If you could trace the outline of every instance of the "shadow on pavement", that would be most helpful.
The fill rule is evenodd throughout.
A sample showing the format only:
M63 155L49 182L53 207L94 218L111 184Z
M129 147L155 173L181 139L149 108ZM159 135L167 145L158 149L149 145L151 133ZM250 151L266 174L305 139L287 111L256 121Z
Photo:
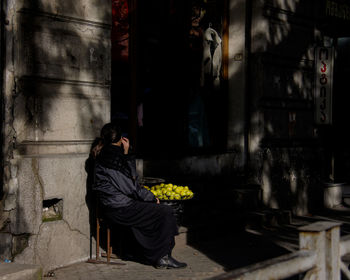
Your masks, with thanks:
M290 251L275 244L270 240L261 236L250 233L245 230L247 223L251 223L249 212L258 206L251 201L235 203L237 198L230 187L226 188L224 183L212 182L190 184L196 194L192 200L184 203L184 209L182 225L188 229L187 236L187 244L203 253L211 259L221 265L228 271L238 268L290 253Z

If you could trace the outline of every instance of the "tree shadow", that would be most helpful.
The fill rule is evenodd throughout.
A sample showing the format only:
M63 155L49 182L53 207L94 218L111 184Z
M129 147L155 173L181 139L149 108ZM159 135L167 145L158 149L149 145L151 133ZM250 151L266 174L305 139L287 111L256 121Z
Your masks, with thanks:
M247 110L248 127L252 141L249 148L252 174L257 183L263 185L263 199L266 205L274 208L281 207L293 210L295 204L300 202L304 205L300 212L311 209L309 197L319 191L320 173L322 162L318 142L313 140L312 90L313 60L310 51L315 42L313 30L310 26L303 27L309 17L304 11L311 11L315 1L296 1L279 1L280 6L267 5L259 11L266 11L270 14L253 24L251 45L247 46L251 52L249 74L250 79L256 75L265 83L253 85L250 89ZM63 143L72 142L89 143L97 134L107 118L105 101L109 98L110 76L110 50L109 31L110 11L101 9L102 17L100 22L79 19L79 15L84 15L83 6L79 1L66 2L57 4L37 0L28 1L23 8L18 11L19 19L19 45L15 54L15 60L24 62L16 74L16 82L18 86L13 93L12 117L16 143L55 141ZM212 250L212 235L218 236L229 233L229 228L236 227L241 228L247 218L237 209L230 207L232 196L229 190L233 185L229 182L222 182L227 187L224 193L214 196L207 191L222 183L215 178L205 184L200 181L194 190L198 194L189 210L208 218L201 222L207 230L201 231L210 241L195 244L195 240L205 240L205 236L197 239L195 226L189 221L189 230L195 232L190 244L209 255L228 269L235 268L234 261L242 265L258 260L266 255L254 255L254 248L260 248L257 239L240 231L232 234L238 237L226 240L216 240L219 250ZM94 216L90 190L91 178L89 171L86 186L86 201L90 210L90 227L94 229ZM296 131L280 123L281 119L288 123L289 113L296 113ZM252 242L251 253L245 258L239 258L245 253L241 245ZM261 252L271 245L261 239ZM284 253L283 249L275 248L276 255ZM217 216L223 217L223 221L215 223ZM306 40L297 40L302 32ZM287 104L287 109L280 110L283 104ZM244 124L240 123L236 126L243 128ZM227 203L220 202L224 196ZM304 153L306 144L308 153ZM246 5L243 0L239 5ZM178 139L170 139L175 143ZM173 91L180 89L176 86ZM239 240L247 241L235 243ZM302 137L298 138L298 132Z
M321 207L323 191L321 186L325 167L324 147L320 135L314 133L319 128L315 125L313 109L314 99L313 87L314 83L314 47L320 43L321 37L317 38L314 34L314 29L320 16L316 14L306 14L317 4L312 1L301 1L297 3L289 1L282 1L278 4L266 3L261 7L267 15L261 18L261 27L255 27L252 31L251 75L259 75L263 82L253 85L249 113L251 137L256 144L250 143L251 159L250 166L254 171L257 180L263 187L263 201L268 207L287 209L298 215L302 215L315 211Z
M23 64L18 71L18 91L15 97L15 110L16 114L15 125L18 141L66 141L87 139L92 140L107 117L103 110L110 107L104 108L103 99L109 99L110 70L109 37L109 24L91 22L87 19L80 19L79 16L84 16L80 2L67 3L57 6L34 0L29 2L19 10L19 56L24 58ZM105 13L101 20L105 22L109 15ZM68 110L75 112L71 115ZM64 14L69 11L69 15ZM30 19L31 24L27 24ZM66 122L67 118L71 121Z
M4 95L4 117L6 121L6 134L10 128L13 135L5 135L7 141L9 137L13 145L8 145L3 152L4 165L10 167L12 158L16 153L19 161L26 157L40 158L51 157L66 157L67 161L88 153L89 146L104 123L110 119L110 42L111 10L110 5L93 0L86 4L81 1L63 2L32 0L19 2L7 10L10 24L6 34L9 46L6 51L7 58L4 67L7 76L14 86L10 89L6 84ZM64 217L71 230L82 234L82 240L87 232L77 226L74 222L75 216ZM75 199L80 202L84 197L73 197L71 191L59 194L65 199ZM42 195L51 195L43 184ZM18 205L17 209L11 210L21 214L22 205ZM47 183L57 184L54 178L59 174L53 174L53 179ZM57 185L57 193L66 186ZM81 186L74 186L84 191L84 181ZM23 182L19 182L19 190L24 188ZM23 234L32 234L32 232L23 232ZM89 223L93 222L91 214ZM77 202L76 207L81 207ZM5 193L3 199L7 199ZM2 187L0 194L2 198Z
M248 1L251 6L242 1L231 7L230 14L235 14L235 9L242 10L242 6L252 8L247 13L250 29L246 34L250 38L242 48L248 51L247 84L247 93L245 101L245 113L246 123L238 121L234 124L249 141L236 149L241 152L247 149L248 159L246 172L242 182L233 166L228 179L210 177L185 174L178 174L177 164L167 166L177 167L170 171L160 167L158 171L148 175L163 178L170 182L192 186L196 197L187 203L185 210L187 216L185 225L188 229L188 244L207 254L211 258L224 265L227 270L237 268L235 262L240 266L287 253L287 250L261 237L253 236L243 231L250 212L261 208L247 208L242 203L239 208L235 208L233 191L237 186L243 188L251 182L261 186L263 207L288 210L299 216L321 208L323 191L320 185L324 164L323 144L314 132L316 128L313 117L313 94L314 64L313 49L321 38L315 38L314 25L317 21L317 16L309 13L317 3L313 1L287 1ZM228 78L234 80L243 66L236 71ZM270 255L265 254L269 247L273 248ZM238 25L230 28L245 29ZM214 247L216 242L218 250L208 249ZM254 245L249 249L249 241Z

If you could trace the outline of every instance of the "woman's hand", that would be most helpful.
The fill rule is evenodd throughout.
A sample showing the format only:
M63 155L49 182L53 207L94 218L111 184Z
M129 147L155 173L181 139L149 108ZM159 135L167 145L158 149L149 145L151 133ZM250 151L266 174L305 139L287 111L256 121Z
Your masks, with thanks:
M122 136L121 141L123 145L124 150L124 154L128 154L129 149L130 145L129 143L129 139L125 137L123 137Z
M159 204L160 204L160 202L158 198L156 198L156 203Z

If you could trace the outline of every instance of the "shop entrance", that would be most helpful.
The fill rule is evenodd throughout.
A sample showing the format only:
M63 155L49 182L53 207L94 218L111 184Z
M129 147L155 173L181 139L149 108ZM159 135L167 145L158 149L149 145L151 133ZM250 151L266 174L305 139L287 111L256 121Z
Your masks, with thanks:
M350 103L350 98L348 82L350 75L350 37L338 37L335 42L336 55L334 73L333 96L333 124L332 133L329 135L333 154L333 160L332 164L334 180L337 182L350 182L350 137L348 132L348 128L350 120L349 111L348 107Z
M226 81L224 76L225 58L225 32L226 10L225 1L213 0L190 1L158 0L143 1L133 0L112 0L113 15L112 40L112 69L111 104L112 120L117 120L123 123L124 127L135 146L137 153L146 156L151 155L174 156L223 150L225 146L226 132Z
M4 24L5 22L3 10L3 2L4 1L0 0L0 13L1 11L0 18L0 99L3 105L3 74L5 56L4 54L5 50L4 39ZM2 198L4 193L3 186L3 168L2 168L0 168L0 201ZM0 143L0 151L1 155L3 155L3 145L4 137L2 133L1 132ZM4 118L3 106L1 106L0 111L0 113L3 120ZM3 156L1 156L0 166L4 167L4 160ZM0 130L3 131L3 122L1 122L0 126Z

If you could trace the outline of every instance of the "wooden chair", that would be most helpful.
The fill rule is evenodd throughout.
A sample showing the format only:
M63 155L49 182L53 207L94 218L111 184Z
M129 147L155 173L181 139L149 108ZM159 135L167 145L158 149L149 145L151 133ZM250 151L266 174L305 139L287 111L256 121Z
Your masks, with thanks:
M90 257L87 262L91 263L100 264L110 264L125 265L125 263L110 261L112 252L112 247L110 243L111 242L110 233L111 232L110 228L105 220L100 216L98 206L96 206L96 257L94 260L92 257L92 234L90 237ZM107 261L101 260L100 257L100 231L102 222L106 226L107 238L107 245L106 249Z

